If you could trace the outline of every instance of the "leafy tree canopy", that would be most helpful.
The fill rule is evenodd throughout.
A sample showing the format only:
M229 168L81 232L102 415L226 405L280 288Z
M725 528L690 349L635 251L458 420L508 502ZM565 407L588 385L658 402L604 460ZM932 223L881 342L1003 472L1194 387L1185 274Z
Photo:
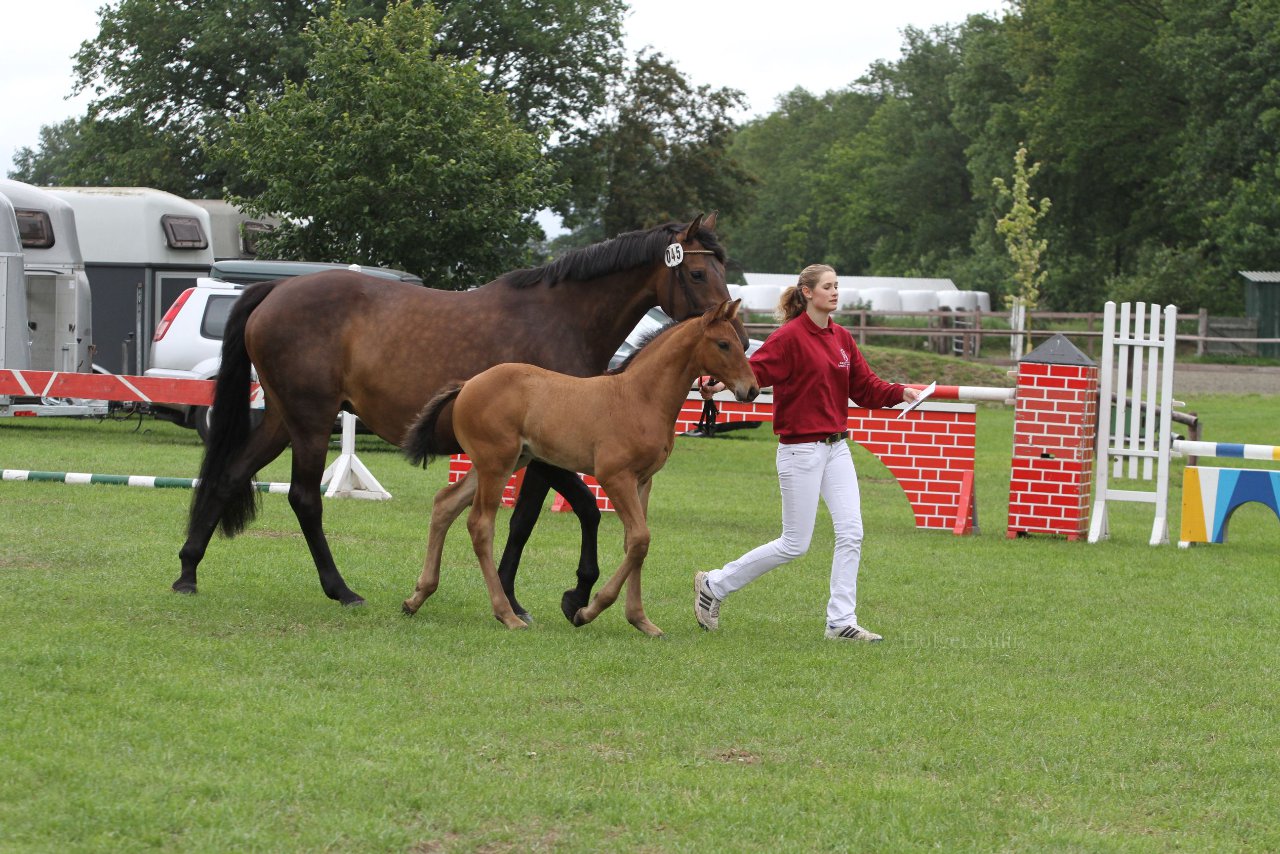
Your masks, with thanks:
M208 155L209 147L219 139L229 118L243 112L254 99L282 94L286 83L302 83L309 62L303 28L315 17L325 18L339 10L345 19L379 21L395 0L225 0L156 3L151 0L119 0L102 8L98 36L83 43L76 56L76 91L91 91L95 97L83 120L42 133L39 148L19 151L13 176L26 181L48 176L63 184L140 184L191 196L220 197L225 186L240 194L253 191L240 175ZM589 118L603 103L606 88L620 67L623 0L549 0L537 3L513 3L502 0L439 0L434 4L441 12L433 49L436 54L477 63L485 90L504 94L512 111L529 128L559 130ZM148 165L163 162L168 168L160 176ZM144 142L137 156L126 145Z
M731 114L743 104L742 92L693 85L674 65L659 54L642 53L633 68L611 95L606 119L574 133L561 152L570 191L556 209L570 229L586 229L591 234L611 235L668 221L689 219L698 212L719 210L723 219L731 219L746 201L750 177L728 151L736 126Z
M483 91L484 75L473 66L439 55L434 46L439 15L432 7L392 6L381 22L364 19L349 21L339 9L313 23L303 37L308 59L304 83L286 83L281 97L250 104L245 113L231 122L214 155L263 191L231 200L254 214L278 216L284 224L262 240L265 252L280 257L390 265L419 273L431 285L465 288L521 263L527 241L541 233L531 214L555 201L552 166L541 154L540 141L509 115L503 97Z

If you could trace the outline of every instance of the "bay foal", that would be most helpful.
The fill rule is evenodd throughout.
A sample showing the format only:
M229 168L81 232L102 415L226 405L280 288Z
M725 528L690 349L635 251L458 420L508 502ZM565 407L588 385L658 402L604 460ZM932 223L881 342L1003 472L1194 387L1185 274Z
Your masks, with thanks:
M619 372L591 378L572 377L527 364L497 365L430 400L402 444L409 459L419 464L439 454L435 421L442 409L452 401L453 434L474 465L467 477L442 489L435 497L424 566L413 595L404 601L403 610L412 616L438 587L445 533L469 503L472 507L467 526L486 582L494 615L510 629L527 625L512 611L492 560L494 523L504 486L514 471L535 459L571 471L593 474L610 497L624 527L624 558L618 569L590 602L573 613L574 626L589 623L617 599L624 582L627 586L626 619L650 637L663 634L644 614L641 596L641 570L650 541L646 510L653 476L663 467L674 446L674 425L693 382L702 374L715 375L743 401L753 400L760 393L735 324L740 300L726 301L697 317L666 328L637 352Z

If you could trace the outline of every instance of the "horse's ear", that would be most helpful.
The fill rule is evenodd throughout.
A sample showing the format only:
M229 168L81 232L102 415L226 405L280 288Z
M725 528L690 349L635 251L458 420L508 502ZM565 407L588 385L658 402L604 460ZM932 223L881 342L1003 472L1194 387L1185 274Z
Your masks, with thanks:
M740 298L722 304L720 317L724 320L731 321L737 317L742 300Z
M683 242L695 239L703 223L703 217L700 213L688 227L681 236L680 240Z
M714 231L718 213L717 211L713 211L703 220L702 225L703 228Z

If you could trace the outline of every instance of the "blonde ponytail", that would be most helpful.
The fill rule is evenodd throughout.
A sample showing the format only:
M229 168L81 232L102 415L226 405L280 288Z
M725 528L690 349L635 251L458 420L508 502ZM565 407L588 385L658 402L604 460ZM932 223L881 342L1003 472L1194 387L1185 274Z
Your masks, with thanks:
M805 312L808 302L801 289L806 286L812 293L823 273L830 272L835 273L834 267L824 264L812 264L803 269L799 275L797 284L785 288L780 297L776 312L776 316L781 323L791 320Z

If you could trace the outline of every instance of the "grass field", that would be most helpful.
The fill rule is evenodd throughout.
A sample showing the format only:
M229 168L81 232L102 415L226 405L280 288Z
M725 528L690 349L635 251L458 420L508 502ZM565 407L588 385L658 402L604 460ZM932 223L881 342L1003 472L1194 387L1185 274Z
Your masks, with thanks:
M429 496L444 482L444 465L415 470L380 443L361 439L360 457L396 498L388 502L326 501L326 523L340 567L368 605L346 610L325 599L284 496L263 496L263 513L245 536L213 541L195 598L171 594L189 494L180 490L0 483L0 851L912 851L1259 851L1280 849L1280 721L1277 712L1280 524L1258 505L1239 510L1226 546L1148 548L1150 508L1125 504L1112 509L1112 540L1095 546L1047 536L1005 539L1012 410L986 406L979 413L978 536L915 531L905 498L883 466L856 447L867 529L858 615L887 641L874 646L827 643L821 636L832 538L824 512L810 554L729 599L718 634L701 633L691 615L691 576L777 535L779 509L768 429L681 441L655 486L645 586L647 613L668 635L651 641L626 624L619 605L579 630L559 616L559 593L571 584L578 537L573 515L545 513L521 569L520 598L537 618L531 631L508 632L493 620L463 528L449 542L441 589L412 620L398 611L420 568ZM194 476L201 452L194 433L162 424L32 421L0 423L0 468ZM1191 399L1210 441L1276 442L1280 397ZM601 561L610 572L621 556L619 524L605 518ZM1179 475L1175 472L1170 533L1176 540ZM288 480L287 455L262 478Z

